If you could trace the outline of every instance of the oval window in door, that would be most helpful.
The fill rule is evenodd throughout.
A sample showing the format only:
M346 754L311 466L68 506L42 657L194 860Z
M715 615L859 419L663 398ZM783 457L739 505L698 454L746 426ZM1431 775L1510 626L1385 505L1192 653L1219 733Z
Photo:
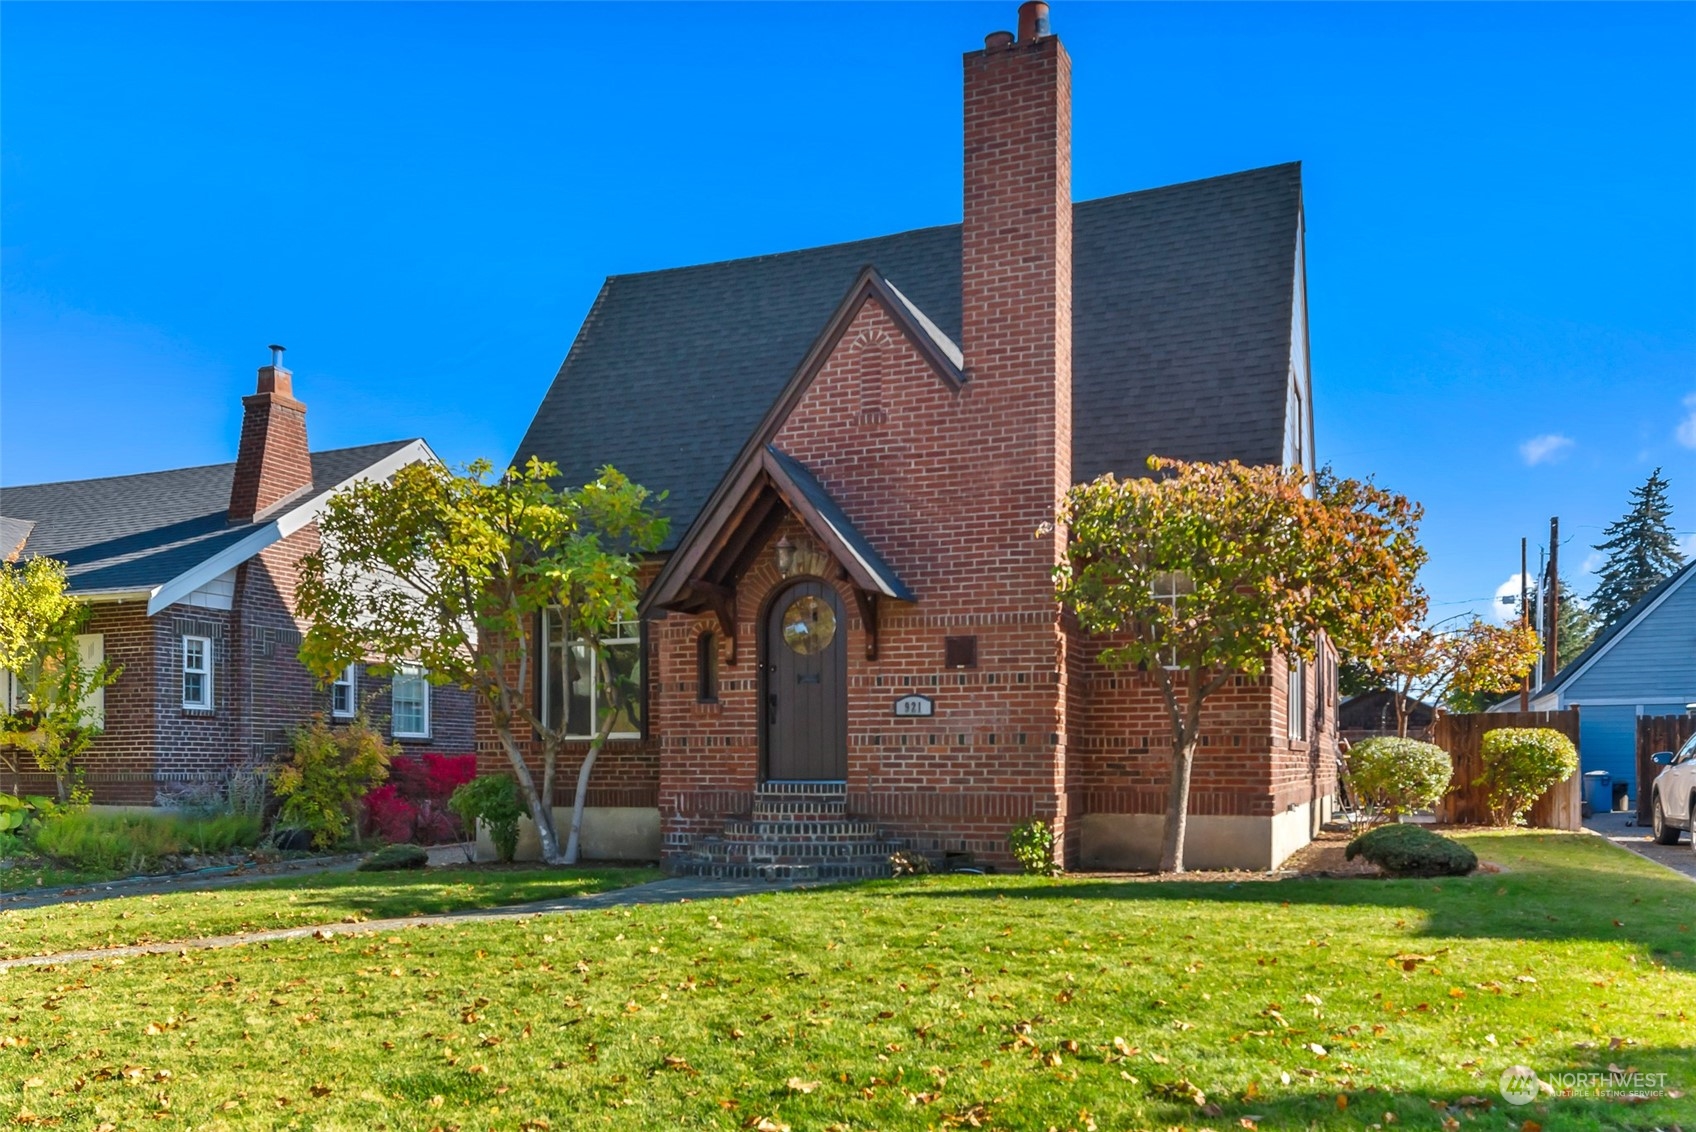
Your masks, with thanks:
M836 630L836 618L830 603L818 597L809 595L796 598L785 610L782 620L782 634L785 642L792 651L802 655L816 654L828 646L834 638Z

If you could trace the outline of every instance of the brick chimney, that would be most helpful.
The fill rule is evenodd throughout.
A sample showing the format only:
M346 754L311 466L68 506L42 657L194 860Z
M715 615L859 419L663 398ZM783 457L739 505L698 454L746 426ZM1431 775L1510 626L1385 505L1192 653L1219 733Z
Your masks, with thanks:
M1049 28L1048 4L1035 0L1019 7L1018 35L999 31L986 37L984 49L965 54L965 158L962 263L962 346L974 397L991 403L1040 480L1015 501L1022 532L1051 517L1056 498L1071 482L1072 226L1071 187L1071 64L1067 52ZM1057 550L1057 540L1041 540Z
M248 523L271 507L311 486L312 478L305 422L305 405L292 397L292 373L282 365L283 346L271 345L272 363L258 369L257 393L243 398L244 416L229 506L229 520L234 523Z

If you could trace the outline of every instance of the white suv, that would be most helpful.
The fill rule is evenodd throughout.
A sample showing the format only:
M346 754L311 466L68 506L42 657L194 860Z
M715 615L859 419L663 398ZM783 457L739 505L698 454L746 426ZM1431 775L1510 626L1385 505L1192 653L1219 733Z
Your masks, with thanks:
M1652 755L1652 762L1665 767L1653 783L1652 793L1653 835L1656 842L1663 845L1677 844L1682 830L1696 829L1696 747L1696 735L1692 735L1676 753L1660 752ZM1696 835L1692 845L1696 848Z

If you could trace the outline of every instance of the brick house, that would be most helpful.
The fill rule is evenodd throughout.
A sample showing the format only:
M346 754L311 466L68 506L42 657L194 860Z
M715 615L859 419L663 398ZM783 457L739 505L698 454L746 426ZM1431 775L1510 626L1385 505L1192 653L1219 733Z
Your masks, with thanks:
M298 559L317 548L316 517L335 488L358 479L386 476L410 462L436 459L421 439L314 452L308 450L304 404L293 398L292 377L274 346L272 364L259 368L257 392L246 397L237 460L229 464L0 489L0 533L10 555L49 556L66 564L71 593L88 603L91 613L81 642L86 661L105 659L123 670L92 707L104 726L81 762L97 803L152 804L220 780L229 768L267 759L287 749L289 731L317 712L333 720L351 718L361 704L406 748L466 752L473 749L473 712L468 694L406 674L397 683L353 665L332 688L322 688L296 657L304 624L294 616ZM2 788L50 793L52 782L25 759Z
M1156 862L1171 750L1160 692L1147 674L1107 670L1055 602L1050 572L1063 548L1034 534L1068 486L1106 472L1140 474L1149 455L1313 467L1300 166L1292 164L1073 204L1070 173L1070 56L1048 29L1047 5L1023 5L1018 36L999 31L965 57L964 222L835 246L607 279L516 454L558 462L564 481L582 484L608 463L667 498L672 537L654 561L619 663L645 665L642 718L623 721L591 777L587 840L622 856L660 855L675 870L842 875L876 872L893 846L1005 864L1008 827L1034 814L1054 822L1072 867L1146 867ZM1186 858L1193 867L1274 867L1328 816L1335 768L1335 658L1311 668L1276 657L1264 678L1241 677L1211 700L1194 780ZM605 704L569 630L542 619L544 710L586 734ZM479 746L492 768L500 756L484 735Z

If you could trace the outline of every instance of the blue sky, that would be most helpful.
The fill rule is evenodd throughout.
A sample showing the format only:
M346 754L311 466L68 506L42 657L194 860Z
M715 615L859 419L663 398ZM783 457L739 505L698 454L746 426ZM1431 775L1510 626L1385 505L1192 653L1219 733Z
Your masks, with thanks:
M984 5L4 5L0 54L0 482L14 485L233 459L240 405L272 340L286 344L317 448L422 434L448 460L510 456L604 275L804 247L960 218L960 54L1016 18L1012 2ZM1053 23L1075 59L1074 191L1080 200L1294 159L1304 161L1318 454L1347 474L1367 474L1426 503L1430 587L1443 615L1482 605L1516 569L1519 536L1542 540L1557 513L1575 566L1653 466L1671 476L1677 528L1696 545L1696 5L1109 5L1057 0Z

